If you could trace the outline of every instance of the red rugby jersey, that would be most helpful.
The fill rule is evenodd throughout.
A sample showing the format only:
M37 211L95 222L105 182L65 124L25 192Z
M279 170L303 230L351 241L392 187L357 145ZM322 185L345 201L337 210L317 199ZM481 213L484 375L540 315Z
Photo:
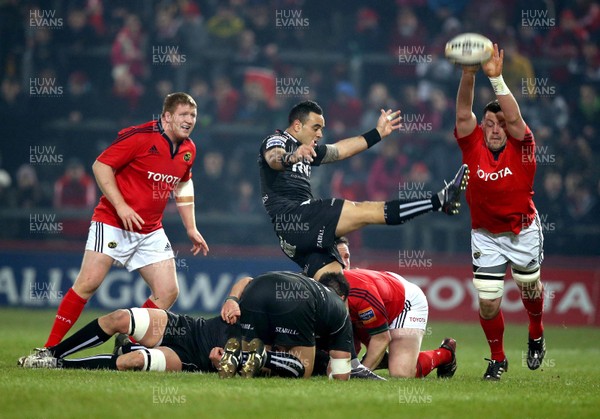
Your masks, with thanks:
M171 193L180 181L188 181L191 177L191 169L196 156L196 147L192 140L188 138L183 141L173 150L173 143L165 133L159 121L151 121L141 125L127 128L120 131L115 141L96 159L112 167L115 171L117 185L127 204L137 212L145 222L141 230L136 232L146 234L161 228L163 212ZM92 220L102 222L115 227L124 228L115 209L104 195L94 211Z
M388 329L390 321L398 317L404 308L405 298L405 290L402 282L390 273L363 269L350 269L343 272L348 281L350 286L348 305L352 323L359 331L358 336L365 337L365 330L370 335L381 333ZM366 344L365 339L361 339Z
M454 134L462 151L463 161L470 169L469 182L466 192L466 199L470 207L472 225L473 229L483 228L494 234L509 232L516 234L531 224L535 216L536 210L533 201L533 185L536 168L535 147L534 136L527 126L524 139L520 140L508 136L505 148L500 154L497 162L485 142L483 129L478 124L472 133L459 139L455 127Z

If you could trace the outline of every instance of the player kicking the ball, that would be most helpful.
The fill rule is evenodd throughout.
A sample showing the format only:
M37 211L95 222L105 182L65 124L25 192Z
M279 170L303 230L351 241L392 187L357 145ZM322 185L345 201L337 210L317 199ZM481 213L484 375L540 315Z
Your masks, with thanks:
M494 43L494 51L491 58L480 66L489 78L497 98L485 106L480 126L472 110L475 79L479 66L463 66L461 79L457 97L455 137L462 152L463 160L475 174L471 178L466 194L466 198L471 210L472 231L471 235L473 282L479 294L480 322L491 350L491 359L483 378L487 380L499 380L503 372L508 371L508 363L503 346L504 320L500 306L503 294L504 280L507 267L511 266L512 276L520 290L522 300L529 317L529 337L527 357L528 367L533 370L539 368L545 355L545 343L542 324L544 297L542 284L540 280L540 268L543 257L543 236L537 211L532 200L534 178L536 167L534 136L522 118L518 104L503 80L502 73L504 53Z
M120 131L116 139L97 159L93 166L94 175L103 195L93 215L80 271L72 287L66 294L59 305L53 326L45 347L58 344L78 319L86 303L103 281L114 262L132 271L137 270L153 292L142 307L168 309L178 297L178 289L173 249L162 227L162 215L170 195L174 193L179 212L188 236L193 245L192 251L195 256L199 251L206 255L209 249L204 239L196 228L194 208L194 190L191 175L192 166L196 156L196 147L189 137L196 123L197 107L193 98L185 93L173 93L166 96L160 119Z
M460 195L466 186L468 177L468 167L463 165L449 184L429 199L407 201L395 199L385 202L353 202L341 199L314 199L311 189L310 180L311 167L346 159L375 145L401 126L399 111L395 112L382 110L376 128L359 136L348 138L332 144L317 144L323 135L325 123L322 109L315 101L305 101L294 106L288 116L289 127L284 131L278 131L262 141L258 163L260 170L262 200L274 226L281 248L286 255L299 265L305 274L318 280L324 272L341 272L343 263L334 243L336 238L371 224L399 225L419 215L434 211L440 211L450 215L458 213Z

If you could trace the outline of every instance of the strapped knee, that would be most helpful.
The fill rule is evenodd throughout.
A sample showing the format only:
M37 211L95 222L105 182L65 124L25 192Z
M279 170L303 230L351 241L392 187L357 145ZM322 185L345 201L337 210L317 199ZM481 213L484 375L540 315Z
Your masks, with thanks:
M490 267L477 267L473 265L474 273L473 284L478 293L480 299L486 299L490 300L502 297L504 289L504 277L506 269L506 265L502 265Z
M523 286L527 285L531 285L535 283L540 279L541 269L539 268L533 271L528 272L515 269L514 267L511 267L512 275L513 278L518 285Z
M140 351L144 357L144 365L141 371L158 371L162 372L166 370L166 359L164 354L161 350L144 348L140 350Z
M141 308L132 308L128 310L130 314L130 321L128 334L134 338L138 342L144 337L149 327L150 323L149 314L148 310Z

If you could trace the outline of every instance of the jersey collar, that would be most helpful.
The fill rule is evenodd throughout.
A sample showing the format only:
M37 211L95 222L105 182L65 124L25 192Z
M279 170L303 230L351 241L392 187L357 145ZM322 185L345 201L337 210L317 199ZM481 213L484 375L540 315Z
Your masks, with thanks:
M157 124L158 130L162 137L167 141L169 145L169 149L171 153L171 157L173 158L178 152L180 146L185 140L175 145L173 142L166 133L162 125L161 119L157 119Z
M286 130L281 133L281 134L286 137L292 140L297 143L299 143L299 141L292 135Z

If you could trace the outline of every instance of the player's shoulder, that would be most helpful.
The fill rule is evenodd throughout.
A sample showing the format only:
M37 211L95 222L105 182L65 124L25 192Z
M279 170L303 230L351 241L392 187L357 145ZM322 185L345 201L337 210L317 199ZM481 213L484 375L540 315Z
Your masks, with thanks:
M265 137L262 143L262 147L266 150L270 149L274 147L278 147L285 148L288 141L290 140L288 136L286 136L284 132L280 130L276 130L275 132Z
M136 138L141 136L145 137L146 135L158 132L157 121L149 121L143 124L132 126L124 128L118 132L115 142L122 141L131 138Z

